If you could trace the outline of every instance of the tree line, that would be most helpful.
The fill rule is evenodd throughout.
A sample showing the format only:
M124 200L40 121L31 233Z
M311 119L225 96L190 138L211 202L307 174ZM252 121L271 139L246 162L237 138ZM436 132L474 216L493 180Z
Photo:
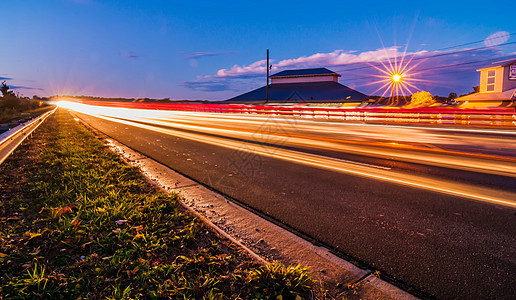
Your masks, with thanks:
M43 104L39 99L31 99L27 97L23 97L11 90L9 86L3 80L0 90L2 97L0 97L0 110L4 112L8 111L15 112L20 112L35 109Z

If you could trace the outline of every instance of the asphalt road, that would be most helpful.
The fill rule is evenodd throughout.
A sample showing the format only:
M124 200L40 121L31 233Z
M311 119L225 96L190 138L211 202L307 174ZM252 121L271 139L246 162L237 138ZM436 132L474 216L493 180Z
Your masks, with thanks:
M287 226L334 249L347 258L380 271L382 275L421 295L443 299L516 299L516 293L516 150L513 132L493 132L445 131L422 128L380 126L372 127L327 122L299 121L244 116L222 120L209 114L147 115L141 111L117 115L104 110L75 115L107 135L204 184L224 193Z

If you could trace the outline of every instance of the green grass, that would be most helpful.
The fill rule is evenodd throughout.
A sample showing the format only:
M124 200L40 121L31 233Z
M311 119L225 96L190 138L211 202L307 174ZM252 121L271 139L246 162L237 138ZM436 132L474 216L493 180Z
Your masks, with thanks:
M162 193L149 186L136 168L123 163L118 156L110 151L86 129L76 123L66 111L60 109L19 149L0 168L0 299L39 299L43 298L72 299L254 299L262 298L309 299L314 288L307 269L276 264L262 266L253 261L240 250L211 232L199 221L179 208L178 195Z

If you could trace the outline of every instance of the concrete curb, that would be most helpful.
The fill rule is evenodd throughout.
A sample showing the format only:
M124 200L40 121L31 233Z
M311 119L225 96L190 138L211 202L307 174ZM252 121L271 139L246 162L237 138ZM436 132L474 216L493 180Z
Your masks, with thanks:
M380 279L370 270L362 269L345 260L338 257L323 247L319 247L287 230L255 214L203 185L188 178L136 151L108 137L90 126L86 122L81 122L98 136L103 139L110 148L130 164L139 167L144 176L154 185L168 193L172 192L179 193L182 198L180 202L182 206L196 216L215 232L227 238L246 252L259 263L266 264L270 261L279 261L286 265L295 265L300 264L304 267L309 267L314 278L320 281L329 299L395 299L406 300L419 299L414 296L387 282Z
M280 261L287 265L298 264L310 267L314 276L322 282L324 287L334 297L353 299L418 299L412 295L376 277L372 271L361 269L333 254L325 248L316 246L294 234L233 203L221 195L153 160L107 137L106 141L111 148L131 164L139 167L144 175L153 183L167 192L177 192L183 197L182 206L197 216L211 228L240 247L259 262L264 264L272 260Z
M213 231L221 235L244 250L245 251L258 262L264 265L268 264L268 262L254 252L243 244L231 236L211 222L210 220L183 202L179 201L180 205L185 209L200 219L206 225ZM171 191L164 189L166 193L171 193ZM149 177L146 178L150 179Z

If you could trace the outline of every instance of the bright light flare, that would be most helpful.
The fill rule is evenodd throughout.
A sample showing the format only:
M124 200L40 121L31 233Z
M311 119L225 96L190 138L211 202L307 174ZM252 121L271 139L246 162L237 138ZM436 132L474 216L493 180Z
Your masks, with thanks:
M377 81L373 81L368 85L380 85L380 87L371 94L374 94L380 91L382 92L381 97L383 98L388 95L389 99L388 105L397 105L399 101L400 96L405 97L412 94L419 89L416 87L415 82L428 81L428 80L414 78L420 73L415 70L424 60L420 60L416 63L412 63L415 55L411 55L409 59L406 56L406 48L400 57L396 52L393 57L386 55L388 61L380 61L380 66L369 64L381 74L371 76L379 78Z
M63 101L59 101L55 104L59 107L64 108L70 108L69 105L70 107L69 103L71 102Z
M374 68L380 71L381 75L372 75L381 79L371 83L374 84L381 84L381 87L377 89L374 93L383 90L381 97L384 97L390 93L389 105L396 105L399 101L399 96L405 97L405 95L410 95L414 93L413 90L419 90L413 83L420 80L413 78L413 75L418 74L415 72L411 72L420 64L416 64L409 66L413 57L409 60L405 62L404 54L399 61L396 56L392 62L388 57L388 64L381 63L384 68L380 68L373 65Z

